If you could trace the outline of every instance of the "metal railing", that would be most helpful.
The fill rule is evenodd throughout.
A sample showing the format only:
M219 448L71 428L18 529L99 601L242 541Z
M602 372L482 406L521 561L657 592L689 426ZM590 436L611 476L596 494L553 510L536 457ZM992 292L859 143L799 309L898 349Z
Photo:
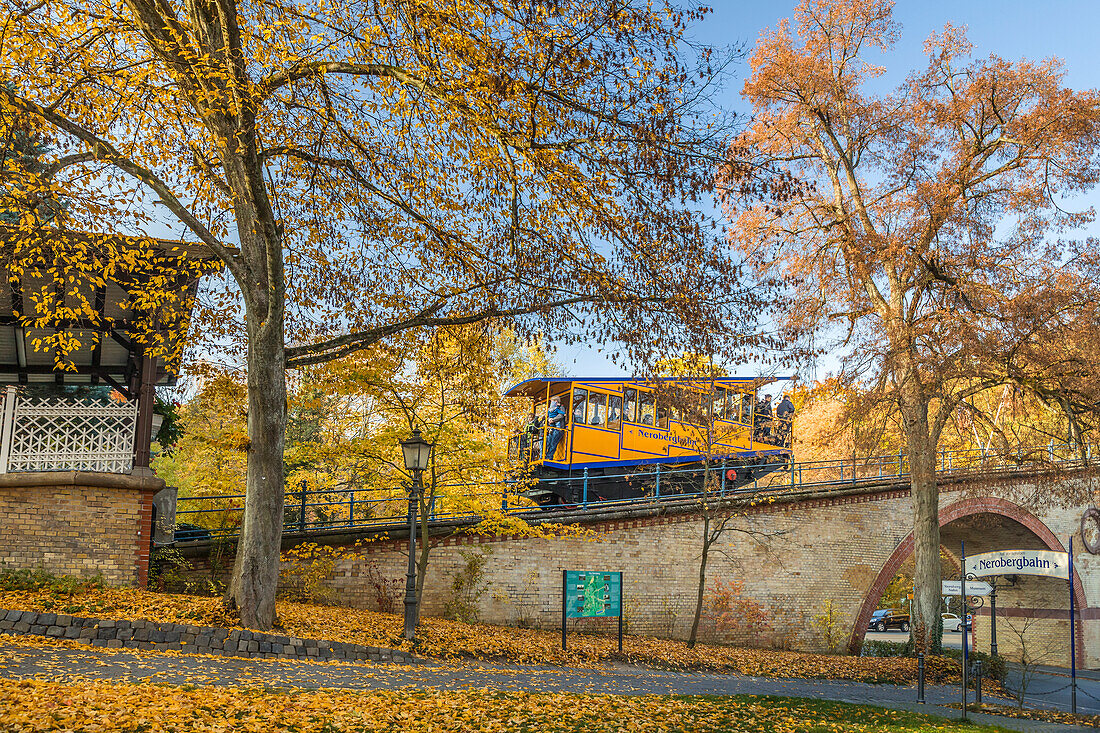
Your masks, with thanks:
M709 466L711 473L707 491L700 490L700 469L663 468L589 477L586 470L573 477L540 480L540 485L567 484L578 501L544 508L522 495L532 488L532 481L511 479L438 485L436 495L425 504L429 524L472 522L492 511L527 518L552 518L556 513L636 507L661 502L712 499L741 499L747 502L776 496L847 489L854 486L902 482L909 474L909 461L904 453L861 458L807 461L754 468L752 483L727 480L726 466L717 460ZM397 529L407 526L407 494L401 486L380 490L343 490L298 488L285 493L284 531L298 533ZM1087 464L1092 458L1093 446L1079 447L1053 443L1039 448L1020 448L1007 453L973 450L939 451L935 471L940 477L974 475L1017 468L1064 467ZM243 511L244 494L178 498L177 520L203 528L198 533L190 529L189 539L236 536ZM645 488L646 495L625 499L600 499L594 489L596 480L627 479Z

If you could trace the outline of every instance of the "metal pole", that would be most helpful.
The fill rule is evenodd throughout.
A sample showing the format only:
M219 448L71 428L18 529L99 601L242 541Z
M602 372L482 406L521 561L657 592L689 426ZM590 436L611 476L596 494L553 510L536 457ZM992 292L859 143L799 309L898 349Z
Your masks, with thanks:
M991 634L990 651L991 657L998 657L998 650L996 630L996 593L997 587L996 582L996 578L992 578L993 582L992 584L993 588L990 594L991 614Z
M618 639L618 651L622 654L623 648L623 573L619 572L620 578L619 608Z
M353 489L349 495L349 514L348 527L353 526L354 522L354 513L355 493Z
M306 502L307 481L304 478L301 482L300 508L299 527L299 531L304 532L305 528Z
M416 518L420 484L420 471L413 471L413 483L409 497L408 517L409 523L409 555L406 590L404 602L405 609L404 622L404 636L406 640L413 641L415 637L417 604L416 593Z
M1075 649L1076 645L1075 632L1075 614L1073 584L1073 538L1071 534L1069 541L1068 581L1069 591L1070 639L1071 674L1071 712L1076 716L1077 708L1076 660Z
M583 489L582 498L583 508L587 510L588 506L588 469L586 466L583 470Z
M660 499L660 464L656 464L656 498Z
M968 642L969 630L967 622L968 612L965 591L966 576L965 563L965 541L960 541L961 553L960 591L961 599L962 633L962 719L967 720L967 709L968 663Z
M727 470L726 465L727 465L725 460L723 460L721 470L721 479L720 494L723 498L726 490L726 474Z
M922 704L925 703L925 656L923 652L918 652L917 656L918 660L918 679L917 702Z
M561 623L562 635L562 646L563 652L567 647L566 633L567 619L567 611L566 607L567 591L567 571L563 569L562 572L562 607Z
M982 703L982 675L983 667L981 659L977 659L974 664L975 666L975 703L980 706Z

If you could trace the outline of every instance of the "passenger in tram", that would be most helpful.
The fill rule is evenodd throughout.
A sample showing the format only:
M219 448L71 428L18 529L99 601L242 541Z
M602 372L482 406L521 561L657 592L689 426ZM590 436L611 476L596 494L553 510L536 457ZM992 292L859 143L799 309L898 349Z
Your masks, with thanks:
M539 442L538 437L541 427L541 421L537 414L533 412L524 431L520 437L520 454L524 456L528 456L532 447L537 447ZM537 459L539 456L532 455L531 459Z
M772 410L770 398L766 395L761 395L757 403L754 418L754 440L764 442L770 439L771 436Z
M794 410L794 406L788 395L784 395L782 400L776 408L775 413L777 423L776 428L776 433L779 440L779 445L786 447L790 447L791 431L792 426L791 421L793 417Z
M621 411L620 407L621 403L621 398L617 397L613 397L609 411L608 425L613 426L621 420Z
M589 425L598 426L602 424L600 412L601 402L600 397L601 396L594 392L590 393L589 402Z
M547 438L547 446L546 455L547 459L553 459L556 454L556 450L564 434L564 429L566 413L562 408L560 402L557 398L552 398L550 405L550 410L547 416L547 424L550 429Z

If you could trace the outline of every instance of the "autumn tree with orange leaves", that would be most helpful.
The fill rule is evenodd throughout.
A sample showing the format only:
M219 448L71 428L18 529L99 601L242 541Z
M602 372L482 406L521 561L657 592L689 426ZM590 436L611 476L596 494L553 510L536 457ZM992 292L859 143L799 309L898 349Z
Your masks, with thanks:
M758 294L741 283L726 247L693 201L714 187L714 167L724 153L723 129L702 102L725 60L702 49L687 54L685 34L706 13L662 2L369 0L198 0L192 1L4 0L4 31L0 38L0 112L29 121L28 129L55 142L43 167L52 198L69 202L68 227L162 233L165 225L218 255L227 275L207 286L200 315L211 344L235 346L248 370L248 439L247 494L240 544L226 601L248 628L272 626L284 497L283 446L287 415L286 370L345 356L405 330L514 318L518 328L576 341L617 339L620 359L638 362L686 343L709 345L728 334L752 334ZM30 242L35 223L20 229Z
M1093 210L1075 212L1065 200L1095 187L1100 171L1100 99L1095 91L1077 92L1063 86L1064 70L1057 60L1011 62L995 56L975 57L963 31L950 25L927 41L928 64L889 94L871 94L866 86L884 71L870 59L889 50L901 32L887 0L802 0L793 19L764 34L751 57L751 75L742 92L752 106L752 121L730 150L724 181L730 238L761 271L776 270L791 278L794 302L782 320L792 339L805 334L839 333L847 372L890 399L901 418L911 475L916 551L914 624L920 648L935 648L939 638L939 530L935 454L942 429L961 404L1006 383L1063 409L1074 440L1096 423L1098 376L1096 358L1100 270L1094 243L1057 239L1062 233L1094 220Z

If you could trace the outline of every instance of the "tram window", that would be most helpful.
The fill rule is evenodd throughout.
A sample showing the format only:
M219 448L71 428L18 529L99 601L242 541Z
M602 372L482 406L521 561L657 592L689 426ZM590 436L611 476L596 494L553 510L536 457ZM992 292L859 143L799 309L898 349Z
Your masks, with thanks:
M586 420L587 390L579 389L575 389L573 393L573 424L585 424Z
M625 393L625 412L622 419L629 422L639 422L638 407L638 391L634 388L626 388Z
M722 387L717 387L713 395L711 395L711 416L715 419L727 419L728 415L727 390Z
M653 426L655 422L655 399L652 393L641 392L639 402L639 421L643 424Z
M619 429L621 419L623 419L622 412L623 398L616 395L612 395L609 400L609 408L607 426L613 429Z
M590 425L602 425L607 421L606 406L607 394L592 392L589 398L589 413L588 417Z
M740 422L743 424L748 425L752 424L752 413L754 402L752 394L741 394Z

